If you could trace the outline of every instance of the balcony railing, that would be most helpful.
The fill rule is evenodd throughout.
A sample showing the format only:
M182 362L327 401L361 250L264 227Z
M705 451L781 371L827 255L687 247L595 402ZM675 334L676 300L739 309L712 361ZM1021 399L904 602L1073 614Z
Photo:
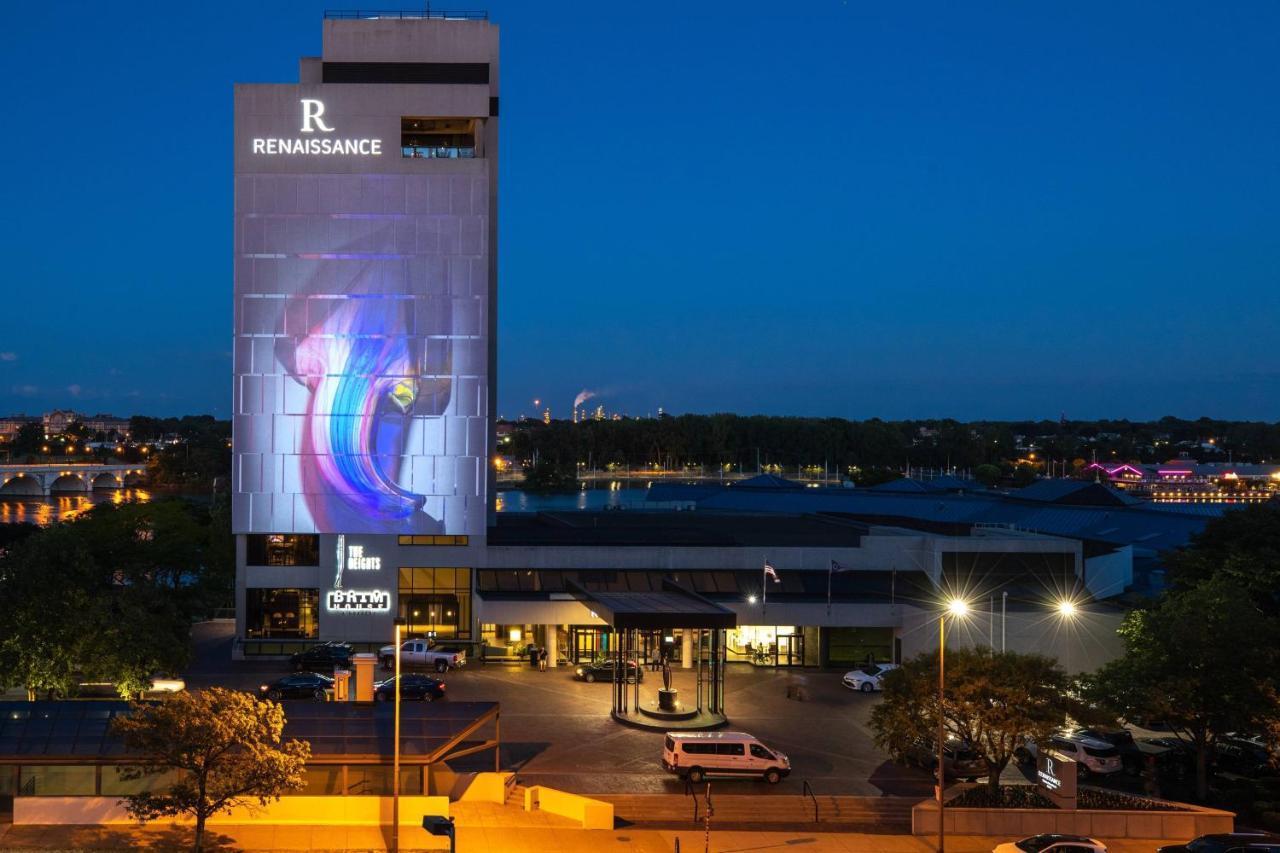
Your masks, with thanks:
M403 146L402 151L403 158L424 159L472 159L476 156L474 147L431 147Z
M400 19L468 20L488 20L488 12L483 10L427 10L421 11L389 10L325 10L324 19L347 20Z

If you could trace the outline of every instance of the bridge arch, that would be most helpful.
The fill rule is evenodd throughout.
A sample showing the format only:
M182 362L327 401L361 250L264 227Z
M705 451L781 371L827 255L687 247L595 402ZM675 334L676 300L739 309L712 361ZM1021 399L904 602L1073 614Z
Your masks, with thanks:
M133 486L142 485L144 480L144 473L143 469L130 469L121 473L124 486Z
M118 489L123 488L124 484L123 478L116 472L108 471L103 471L94 476L89 487L94 490L105 489Z
M38 477L22 474L14 475L0 475L0 496L41 497L45 494Z
M49 493L68 492L80 492L87 491L88 487L84 478L79 473L70 472L60 474L49 484Z

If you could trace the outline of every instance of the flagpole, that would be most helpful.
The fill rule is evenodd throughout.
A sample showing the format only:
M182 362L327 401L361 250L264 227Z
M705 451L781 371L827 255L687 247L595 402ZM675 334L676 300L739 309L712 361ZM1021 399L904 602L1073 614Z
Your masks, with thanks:
M832 578L834 570L835 561L830 559L829 564L828 584L827 595L827 617L829 618L831 614L832 586Z
M762 570L762 621L767 612L767 591L768 585L767 568L769 564L766 556Z

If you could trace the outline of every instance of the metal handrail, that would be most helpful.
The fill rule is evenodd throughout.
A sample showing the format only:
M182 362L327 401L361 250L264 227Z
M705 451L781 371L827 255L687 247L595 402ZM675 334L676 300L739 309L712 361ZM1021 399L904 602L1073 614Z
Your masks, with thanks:
M699 806L697 796L689 779L685 777L684 782L685 794L693 799L693 822L696 823L699 818Z
M808 780L804 780L802 788L802 796L807 795L813 801L814 811L814 821L815 823L819 822L819 806L814 792Z
M324 19L343 20L355 20L393 18L397 19L468 20L488 20L488 12L484 10L434 10L428 9L423 11L401 10L326 10L323 15Z

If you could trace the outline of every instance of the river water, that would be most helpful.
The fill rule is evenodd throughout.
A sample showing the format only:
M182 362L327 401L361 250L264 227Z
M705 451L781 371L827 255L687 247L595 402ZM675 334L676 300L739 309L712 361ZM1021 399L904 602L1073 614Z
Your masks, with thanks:
M73 518L97 505L105 503L122 503L133 500L145 501L152 500L153 492L138 487L121 490L97 491L86 493L61 494L45 497L26 497L6 496L0 500L0 524L31 523L45 525Z
M131 489L55 495L47 497L0 497L0 524L27 523L45 525L71 519L97 505L104 503L121 503L132 500L147 501L160 496L156 491L138 488ZM577 511L643 507L646 488L583 489L574 493L556 494L529 493L517 490L499 490L496 494L496 507L498 512Z

